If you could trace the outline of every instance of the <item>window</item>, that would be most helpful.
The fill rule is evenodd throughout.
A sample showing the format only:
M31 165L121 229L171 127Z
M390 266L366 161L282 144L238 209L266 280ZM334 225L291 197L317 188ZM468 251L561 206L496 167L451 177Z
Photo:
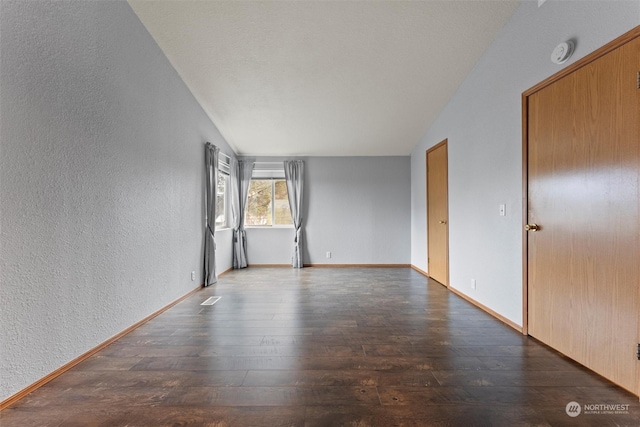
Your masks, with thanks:
M286 181L283 179L275 179L252 179L249 189L245 219L246 226L285 226L293 224L288 200Z
M216 207L216 219L215 224L216 228L226 228L228 225L227 217L228 219L228 207L227 198L229 182L229 176L224 173L219 171L218 174L217 184Z
M216 184L216 212L215 225L216 229L229 228L230 210L229 196L230 166L230 157L223 153L219 153L218 168L218 174Z

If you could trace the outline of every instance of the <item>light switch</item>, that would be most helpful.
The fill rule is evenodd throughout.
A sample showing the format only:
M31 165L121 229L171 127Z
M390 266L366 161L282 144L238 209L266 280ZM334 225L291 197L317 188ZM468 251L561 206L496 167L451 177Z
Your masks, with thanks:
M506 216L506 205L504 204L500 204L499 207L499 215L502 216Z

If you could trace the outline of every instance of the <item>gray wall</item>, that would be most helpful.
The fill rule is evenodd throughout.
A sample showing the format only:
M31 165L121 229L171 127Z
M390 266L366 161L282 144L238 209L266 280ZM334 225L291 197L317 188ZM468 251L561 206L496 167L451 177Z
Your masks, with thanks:
M232 152L126 2L16 2L2 1L0 17L1 43L0 217L1 221L0 254L0 401L6 398L198 286L202 282L203 202L203 143L208 140L222 147L228 155ZM230 268L230 231L224 231L218 240L220 269ZM197 270L197 281L191 282L190 271Z
M450 285L518 324L522 324L522 167L521 93L564 67L550 63L550 53L558 43L574 37L577 41L576 52L566 66L627 31L640 23L640 1L569 1L549 0L539 9L536 1L524 1L458 90L438 119L413 151L411 163L412 208L411 231L411 263L422 269L427 269L425 162L425 151L447 137L449 142ZM498 210L501 203L507 204L507 217L500 217ZM471 279L477 279L477 290L471 290Z
M410 157L402 157L310 157L302 158L305 162L305 235L306 242L305 263L324 264L410 264ZM291 260L294 234L292 229L277 229L250 228L247 232L249 264L289 264ZM261 157L257 161L279 161L283 158ZM332 259L326 259L326 251L332 251Z

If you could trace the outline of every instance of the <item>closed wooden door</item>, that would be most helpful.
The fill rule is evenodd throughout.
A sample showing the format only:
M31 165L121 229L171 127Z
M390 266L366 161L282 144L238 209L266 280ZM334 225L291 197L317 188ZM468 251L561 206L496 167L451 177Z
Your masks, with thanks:
M427 196L428 258L428 272L429 276L444 285L448 287L448 180L447 139L427 151Z
M628 390L640 395L639 375L636 348L639 336L640 286L639 170L640 166L640 92L637 79L640 68L640 39L636 38L528 96L528 213L528 326L530 334Z

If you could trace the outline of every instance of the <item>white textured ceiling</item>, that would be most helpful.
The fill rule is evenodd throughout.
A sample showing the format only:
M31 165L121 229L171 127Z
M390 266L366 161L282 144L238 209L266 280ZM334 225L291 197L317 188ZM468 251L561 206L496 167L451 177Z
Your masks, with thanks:
M246 1L130 0L130 5L228 142L240 155L315 155L340 156L363 155L408 155L433 122L518 5L519 1L458 0L436 1Z

